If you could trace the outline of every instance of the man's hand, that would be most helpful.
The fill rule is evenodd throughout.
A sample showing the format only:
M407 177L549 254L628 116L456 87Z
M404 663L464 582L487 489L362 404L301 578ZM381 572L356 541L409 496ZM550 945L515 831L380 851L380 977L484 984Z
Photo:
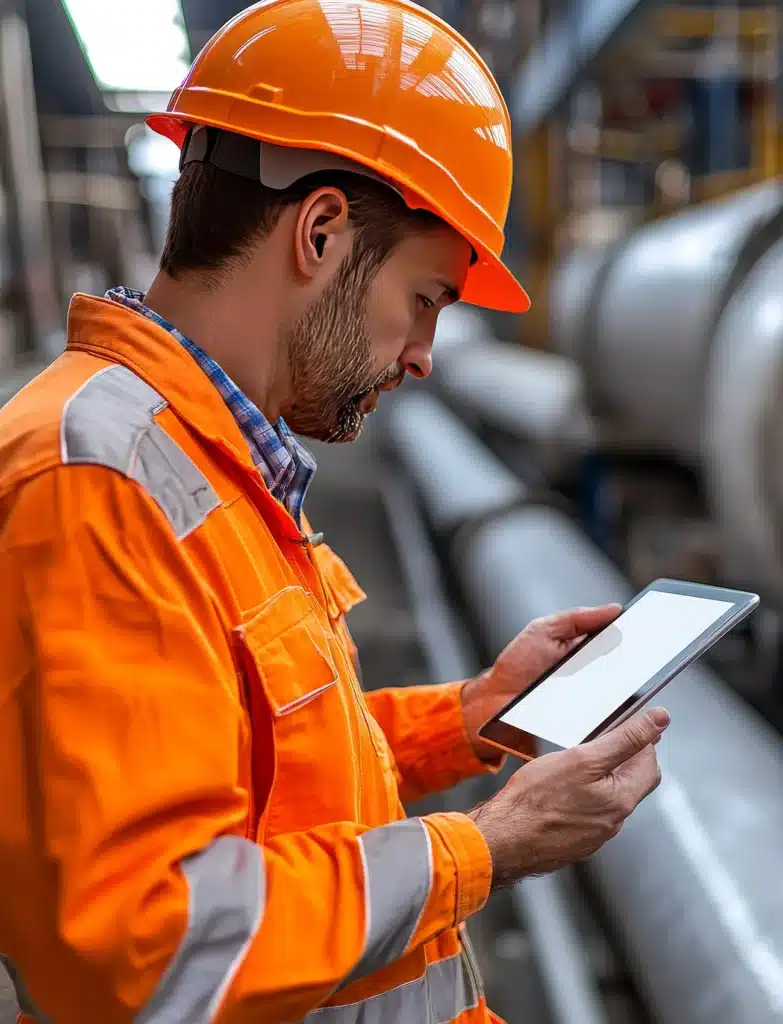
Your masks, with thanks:
M591 855L620 831L623 823L641 801L659 785L660 777L654 746L669 723L668 711L658 708L638 714L599 739L570 749L538 758L520 769L494 797L469 813L487 841L493 860L493 888L501 887L526 876L546 873Z
M621 605L611 604L606 606L574 609L551 616L534 620L508 644L491 668L466 684L462 692L463 714L469 736L478 756L486 761L498 758L498 750L478 739L478 729L510 700L522 692L544 672L567 654L588 634L595 633L611 623L621 611Z

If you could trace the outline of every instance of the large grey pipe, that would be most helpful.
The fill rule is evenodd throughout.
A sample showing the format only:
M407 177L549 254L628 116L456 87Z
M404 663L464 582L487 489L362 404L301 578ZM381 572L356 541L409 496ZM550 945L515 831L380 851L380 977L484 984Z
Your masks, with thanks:
M595 252L574 251L556 274L552 287L553 347L581 363L592 410L599 418L602 435L607 441L669 453L697 463L701 457L701 433L705 376L715 324L730 297L761 255L783 233L783 188L780 181L768 181L714 203L694 207L645 225L611 250Z
M411 488L406 481L387 474L383 486L383 496L396 549L421 631L421 642L432 678L441 681L470 677L478 671L479 665L444 591L441 574ZM525 880L514 888L513 899L530 935L552 1013L557 1024L609 1024L562 886L557 875ZM459 792L452 794L449 809L459 810L488 796L487 785L492 780L482 779L458 787ZM403 416L391 418L398 428L406 425L401 437L392 429L388 434L396 439L398 454L411 456L416 466L420 465L420 451L404 447L411 435L407 427L412 421ZM437 414L439 403L423 395L423 402L411 401L421 414L426 408Z
M497 459L487 459L487 448L436 397L422 390L404 393L388 404L382 415L386 443L399 458L421 494L431 525L440 536L446 536L464 523L518 503L527 493L526 488L510 470Z
M783 842L783 744L773 729L705 665L688 668L663 694L674 719L660 749L665 782L634 814L619 836L588 862L588 869L625 948L640 991L656 1020L670 1024L775 1024L783 1021L783 884L779 881ZM495 512L453 547L460 581L488 650L498 652L529 619L571 606L629 598L629 584L565 516L551 509L532 506L502 510L501 495L489 493L492 474L501 479L503 467L484 448L482 481L486 509ZM470 485L477 449L463 462L461 446L429 442L445 427L447 414L436 403L414 457L406 458L409 447L397 438L396 451L415 480L424 503L433 498L440 521L456 521L468 506L459 490ZM434 493L421 451L435 451L446 464L439 467L439 478L456 486L453 516L448 517L449 491ZM403 401L395 409L396 423L406 422ZM474 492L474 510L482 503ZM459 433L451 423L448 436Z
M627 949L632 970L656 1018L669 1024L762 1024L783 1021L783 884L779 881L783 841L783 743L771 727L703 664L687 669L662 695L674 719L662 745L663 783L659 791L637 810L619 837L589 862L589 869ZM461 578L485 640L492 650L499 650L527 620L570 606L598 604L630 597L629 585L563 515L547 508L533 507L517 510L479 530L461 556Z
M455 347L439 360L436 379L438 387L452 405L474 417L487 427L516 439L524 446L535 450L535 462L546 475L563 473L574 458L580 456L593 444L594 434L584 395L582 372L575 361L549 353L535 351L495 340L477 338L472 344Z

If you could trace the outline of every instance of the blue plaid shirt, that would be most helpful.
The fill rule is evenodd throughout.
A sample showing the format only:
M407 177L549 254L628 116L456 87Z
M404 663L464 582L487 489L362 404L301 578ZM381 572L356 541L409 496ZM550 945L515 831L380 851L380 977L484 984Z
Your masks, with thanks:
M144 304L144 293L123 287L109 289L105 297L121 304L146 317L171 333L196 361L220 394L234 417L247 443L253 460L272 495L283 503L300 527L302 507L307 490L316 469L315 458L293 435L281 417L273 426L213 359L172 325Z

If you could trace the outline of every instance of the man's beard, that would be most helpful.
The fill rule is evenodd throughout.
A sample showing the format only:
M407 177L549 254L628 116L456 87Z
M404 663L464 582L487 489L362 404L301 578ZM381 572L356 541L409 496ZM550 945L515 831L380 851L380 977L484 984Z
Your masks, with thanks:
M375 368L367 326L366 309L369 286L378 268L377 261L352 255L343 264L334 279L321 296L294 325L290 332L288 347L294 399L284 411L285 422L294 432L329 444L354 440L362 428L364 417L359 405L375 388L402 377L405 370L395 363L379 374Z

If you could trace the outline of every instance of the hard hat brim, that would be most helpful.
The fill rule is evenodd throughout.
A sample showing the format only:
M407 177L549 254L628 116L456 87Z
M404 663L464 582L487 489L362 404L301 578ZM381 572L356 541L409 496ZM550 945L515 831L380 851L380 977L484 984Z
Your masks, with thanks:
M493 254L478 247L479 258L469 270L461 296L461 300L473 305L493 310L524 314L530 309L531 301L526 291L507 267Z

